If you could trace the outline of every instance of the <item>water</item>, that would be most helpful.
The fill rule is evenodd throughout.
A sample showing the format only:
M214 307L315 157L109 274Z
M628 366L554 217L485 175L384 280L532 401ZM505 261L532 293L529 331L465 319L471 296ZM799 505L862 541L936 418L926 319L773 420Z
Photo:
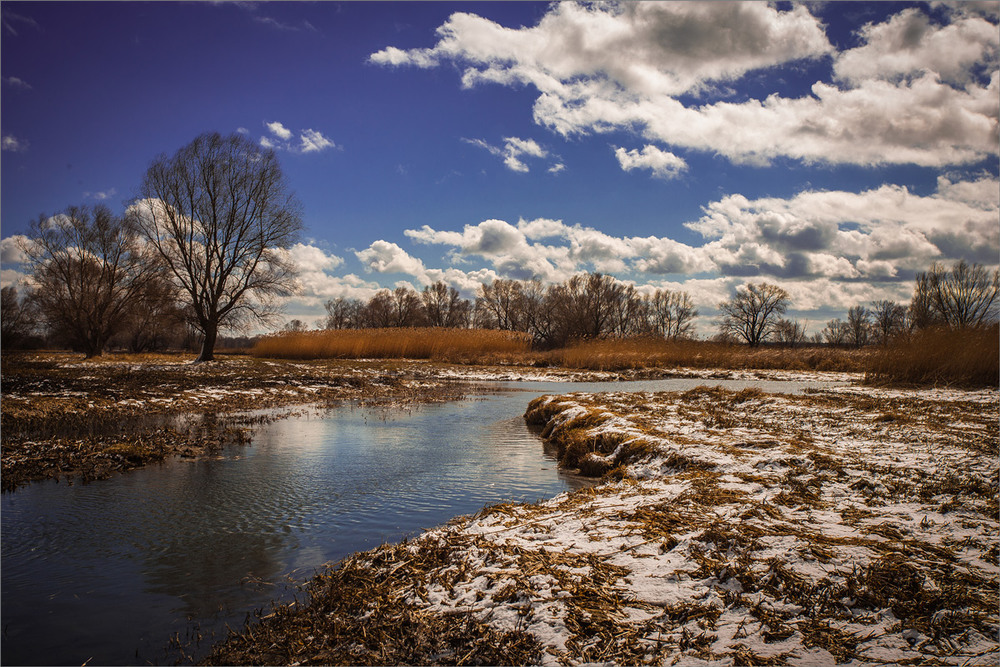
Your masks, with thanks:
M522 415L530 399L540 394L610 390L684 390L704 383L740 388L752 385L774 391L799 391L806 383L670 380L622 383L502 383L508 391L464 401L419 406L403 411L342 408L323 412L312 410L261 427L248 448L232 448L212 460L176 460L91 484L38 483L3 496L0 507L2 664L133 664L173 662L182 655L166 647L175 632L188 655L199 656L230 627L239 627L248 613L276 599L290 600L299 584L326 564L349 554L399 540L499 501L537 501L590 482L560 471L538 437L525 425Z

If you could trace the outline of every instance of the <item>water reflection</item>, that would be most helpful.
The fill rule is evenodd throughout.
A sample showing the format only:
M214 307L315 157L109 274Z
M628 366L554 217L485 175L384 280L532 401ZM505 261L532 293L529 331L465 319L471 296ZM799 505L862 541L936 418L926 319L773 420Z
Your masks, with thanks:
M515 383L512 391L475 400L420 406L404 412L352 409L308 412L261 427L249 448L231 448L213 460L175 461L87 485L37 483L2 498L2 663L12 664L132 664L173 659L162 650L170 636L197 627L198 633L223 635L227 624L239 626L248 612L295 593L291 583L304 580L325 563L414 534L493 502L535 501L590 482L562 473L521 417L532 396L553 392L673 388L661 383L585 384ZM673 381L678 390L707 383L703 381Z

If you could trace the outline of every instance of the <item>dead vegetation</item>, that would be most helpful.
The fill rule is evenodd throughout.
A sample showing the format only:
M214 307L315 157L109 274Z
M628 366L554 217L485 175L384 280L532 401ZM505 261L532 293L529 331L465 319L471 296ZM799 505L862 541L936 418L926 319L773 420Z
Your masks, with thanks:
M480 660L500 664L696 664L705 660L750 665L845 663L986 665L996 662L998 629L997 461L977 444L980 438L997 438L996 396L986 400L880 399L874 394L831 393L796 396L700 389L682 394L575 394L534 400L525 417L569 449L585 442L587 455L563 459L569 464L593 457L618 461L601 484L537 504L501 504L427 533L405 545L388 546L354 557L327 577L348 572L350 580L318 578L305 605L281 609L242 630L212 655L209 662L454 663ZM408 643L421 650L383 653L367 640L385 618L394 619L408 638L410 619L421 618L422 631L456 639L454 646L441 647L414 636ZM366 586L365 606L341 612L337 599L357 586ZM481 654L468 629L494 638L498 653ZM724 429L705 420L713 412L734 425ZM635 457L621 455L631 442L643 443ZM901 416L887 425L877 417L890 412ZM954 498L961 510L937 511ZM377 635L394 651L396 637Z
M224 445L249 440L248 425L239 418L215 416L308 403L333 404L347 400L366 402L405 402L448 399L463 396L470 386L459 381L437 380L390 362L343 365L333 362L303 363L258 360L236 355L219 362L191 365L190 359L173 355L111 355L83 362L78 354L25 354L2 356L2 399L0 403L2 484L4 492L39 479L99 479L177 455L194 457L215 453Z

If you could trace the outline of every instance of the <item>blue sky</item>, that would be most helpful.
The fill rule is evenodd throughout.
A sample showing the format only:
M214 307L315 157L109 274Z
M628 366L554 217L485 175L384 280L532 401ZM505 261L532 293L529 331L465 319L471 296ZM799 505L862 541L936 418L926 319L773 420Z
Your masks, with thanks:
M998 3L650 3L583 5L572 3L297 3L3 2L0 229L4 285L21 279L14 239L34 217L56 214L70 205L101 202L123 212L153 157L174 152L203 131L238 132L274 147L304 210L305 234L291 252L301 268L301 292L287 302L287 315L314 321L330 297L369 298L378 288L445 280L472 297L476 284L502 276L560 282L578 271L603 271L644 289L664 288L688 290L702 313L698 333L710 336L716 304L746 281L779 283L792 294L791 314L815 331L854 304L885 298L908 302L914 273L937 261L970 260L996 267L1000 253L998 162Z

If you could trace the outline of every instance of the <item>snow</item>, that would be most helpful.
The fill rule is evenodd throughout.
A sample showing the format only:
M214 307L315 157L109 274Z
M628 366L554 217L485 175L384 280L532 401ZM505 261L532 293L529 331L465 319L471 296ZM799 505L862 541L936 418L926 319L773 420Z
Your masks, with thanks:
M498 629L528 631L544 645L543 665L629 660L640 654L654 663L717 664L772 658L792 664L881 664L928 658L944 664L989 664L997 659L997 479L997 392L833 390L810 396L759 395L737 400L734 393L696 396L673 393L577 393L543 401L561 408L551 419L555 432L583 414L603 414L605 421L587 431L587 436L614 432L656 443L659 455L630 465L631 477L532 505L505 505L430 531L421 538L452 544L451 570L431 575L426 598L412 591L408 601L438 612L469 612ZM916 572L910 608L877 586L892 586ZM900 418L892 422L878 421L889 398ZM901 620L892 611L898 606L909 614ZM991 451L979 446L983 440L995 443ZM729 419L739 426L719 426Z

